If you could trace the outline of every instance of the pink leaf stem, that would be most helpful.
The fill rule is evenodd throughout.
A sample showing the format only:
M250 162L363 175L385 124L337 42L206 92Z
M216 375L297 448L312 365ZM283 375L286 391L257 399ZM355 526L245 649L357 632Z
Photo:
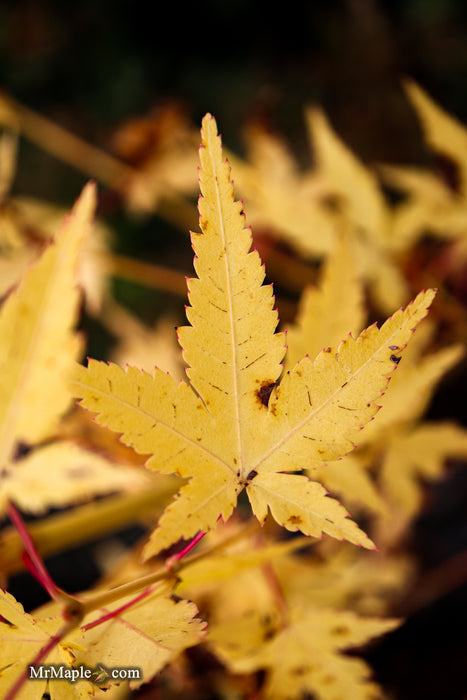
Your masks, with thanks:
M24 553L23 560L27 568L50 595L53 600L59 598L59 589L50 576L40 555L28 531L25 523L20 513L14 504L9 501L7 509L9 518L17 531L24 547Z

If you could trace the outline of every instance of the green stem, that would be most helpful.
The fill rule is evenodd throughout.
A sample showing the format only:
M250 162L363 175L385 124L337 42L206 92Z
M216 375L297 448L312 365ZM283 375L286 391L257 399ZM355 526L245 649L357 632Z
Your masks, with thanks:
M37 550L43 558L116 531L131 523L143 520L149 514L154 518L163 510L162 504L177 490L178 480L174 480L173 485L165 482L137 492L116 495L78 507L68 511L50 516L43 520L31 523L28 528ZM21 559L23 545L16 528L7 528L0 535L0 556L1 570L4 575L17 573L24 568L24 563Z
M100 592L84 600L80 601L83 616L97 609L105 606L120 599L153 585L158 582L171 579L176 580L176 574L193 563L206 558L228 547L236 541L250 535L252 531L257 529L257 523L255 521L224 540L194 554L185 557L177 562L172 563L173 559L171 558L171 568L168 568L166 564L154 572L106 591Z

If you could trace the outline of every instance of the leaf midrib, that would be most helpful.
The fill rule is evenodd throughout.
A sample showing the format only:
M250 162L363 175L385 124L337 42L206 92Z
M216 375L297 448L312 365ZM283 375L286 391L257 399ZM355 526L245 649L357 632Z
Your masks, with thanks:
M339 393L343 388L342 383L328 398L328 399L301 421L291 430L279 440L276 444L251 467L251 470L258 471L259 467L275 452L309 422L320 412L326 408L329 404ZM391 340L397 336L403 329L405 325L413 322L413 315L410 315L402 325L396 327L393 333L380 344L372 355L359 367L355 373L349 376L346 380L346 384L357 377L360 372L371 362L373 361L378 353L382 351L383 347L391 344ZM390 372L386 378L389 382ZM375 399L370 403L374 404Z
M239 398L240 394L238 384L236 341L233 306L232 301L233 298L231 286L231 278L227 252L227 244L225 231L223 211L219 186L218 175L212 142L211 131L207 129L208 152L213 170L220 226L220 233L224 249L224 261L227 291L227 298L229 314L230 332L232 352L232 368L234 392L233 393L234 407L236 419L236 426L240 474L243 470L244 458L241 430L240 411Z

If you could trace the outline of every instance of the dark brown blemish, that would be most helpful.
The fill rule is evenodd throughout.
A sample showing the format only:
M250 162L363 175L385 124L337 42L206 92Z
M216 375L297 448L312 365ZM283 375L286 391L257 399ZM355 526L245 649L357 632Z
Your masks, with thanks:
M392 355L390 356L390 360L396 364L396 365L399 364L401 358L400 356Z
M260 387L256 393L260 401L264 406L268 406L270 396L276 384L275 382L264 382Z
M256 477L258 473L256 470L251 470L247 477L247 481L251 481Z
M288 518L288 523L290 523L292 525L299 525L302 523L302 519L300 516L296 515L293 515Z

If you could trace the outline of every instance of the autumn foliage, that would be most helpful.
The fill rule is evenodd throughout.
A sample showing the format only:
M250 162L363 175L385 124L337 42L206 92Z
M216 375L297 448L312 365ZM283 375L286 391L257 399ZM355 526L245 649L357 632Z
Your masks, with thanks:
M0 592L0 693L6 699L125 698L169 686L170 697L318 698L322 700L367 700L386 696L361 653L366 643L397 628L403 621L392 613L416 576L416 565L405 546L410 526L422 506L424 483L442 479L447 458L467 456L467 433L457 422L425 420L425 412L438 382L461 361L467 326L457 282L467 256L467 131L436 106L417 84L407 83L407 93L421 117L429 145L454 161L460 178L454 192L435 173L385 165L378 174L366 168L335 134L321 109L309 109L305 116L316 159L310 170L300 170L281 140L258 130L252 135L249 158L225 157L215 119L207 113L201 126L199 229L191 234L195 271L187 281L186 326L162 318L151 330L118 304L109 285L109 273L174 292L180 289L177 273L111 254L107 225L96 221L97 186L89 182L60 225L61 212L44 203L9 197L16 133L36 134L23 107L5 100L0 285L4 299L0 311L0 507L13 523L0 532L0 560L4 591ZM180 226L193 215L190 196L195 185L193 135L185 124L154 157L130 166L87 145L89 172L116 191L130 211L158 211ZM104 574L91 590L69 594L51 580L41 558L136 522L143 524L145 535L133 550L108 553ZM27 667L41 663L94 668L139 667L142 678L115 684L103 673L92 681L29 681ZM85 312L119 339L108 362L83 360L86 337L76 329ZM8 578L26 566L54 600L28 613L8 591ZM295 310L275 296L254 241L256 227L263 232L262 246L282 289L301 293ZM438 241L437 254L422 270L416 264L427 233ZM386 198L381 180L404 194L395 205ZM73 143L67 133L57 132L56 149ZM280 323L276 306L285 310L286 322ZM63 148L63 156L73 161L73 149Z

